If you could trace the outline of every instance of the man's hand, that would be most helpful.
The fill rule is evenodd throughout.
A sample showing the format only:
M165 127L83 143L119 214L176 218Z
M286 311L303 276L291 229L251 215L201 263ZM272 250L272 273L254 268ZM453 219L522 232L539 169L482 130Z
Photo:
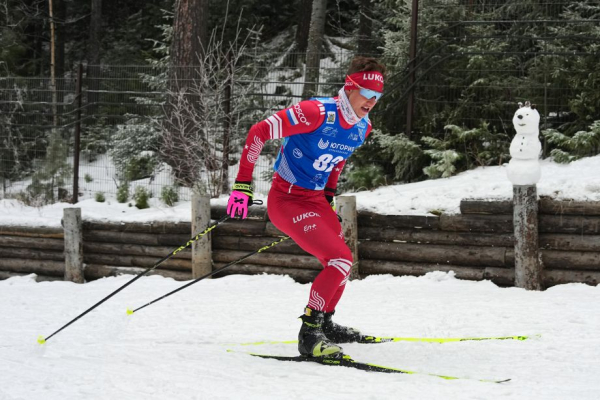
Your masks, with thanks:
M236 181L232 188L233 190L229 198L227 209L227 213L231 218L235 218L239 214L242 220L243 219L247 218L248 212L248 207L252 205L253 201L253 190L250 182L240 182Z

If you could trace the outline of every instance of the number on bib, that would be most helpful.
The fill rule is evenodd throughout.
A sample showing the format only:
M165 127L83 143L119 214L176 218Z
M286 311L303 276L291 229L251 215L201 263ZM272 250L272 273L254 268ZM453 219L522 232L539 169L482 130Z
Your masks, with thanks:
M334 158L332 154L323 154L317 159L313 162L313 167L318 171L330 172L336 164L343 160L343 157L339 156Z

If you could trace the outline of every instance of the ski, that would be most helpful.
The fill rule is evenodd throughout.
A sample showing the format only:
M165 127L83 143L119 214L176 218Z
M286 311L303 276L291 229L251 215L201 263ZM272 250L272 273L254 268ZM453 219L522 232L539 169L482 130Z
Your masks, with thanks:
M410 375L415 374L427 375L448 380L469 379L472 378L463 378L452 376L435 374L401 369L356 361L346 354L342 358L324 357L290 356L263 354L248 352L241 352L249 355L265 359L271 359L280 361L297 362L310 362L330 366L339 366L371 372L406 374ZM476 379L480 382L501 383L510 381L510 379L497 380L481 379ZM228 350L228 352L237 352L233 350Z
M364 336L356 343L367 344L371 344L397 342L416 342L439 343L446 343L468 341L504 340L515 340L522 341L534 338L538 338L542 335L520 335L516 336L501 336L479 337L462 337L448 338L441 337L437 338L417 337L388 337ZM240 343L241 346L253 346L271 344L295 344L299 342L296 340L285 340L279 341L275 340L273 341L263 341Z

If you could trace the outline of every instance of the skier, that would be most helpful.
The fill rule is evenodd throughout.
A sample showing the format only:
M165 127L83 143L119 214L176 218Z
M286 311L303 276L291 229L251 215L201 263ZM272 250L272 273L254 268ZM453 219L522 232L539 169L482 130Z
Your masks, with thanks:
M372 128L368 115L382 95L386 68L375 59L364 57L355 57L351 62L345 81L337 96L332 98L315 98L298 103L273 115L250 128L240 160L239 171L228 202L227 213L232 217L246 218L253 199L252 174L255 164L266 140L284 138L283 143L274 166L275 173L268 197L268 216L277 228L291 237L301 248L318 258L324 267L311 286L309 300L301 319L298 348L301 355L315 357L343 357L343 349L336 344L358 341L361 337L360 331L333 323L332 316L344 290L353 262L351 251L345 243L341 226L336 213L334 200L338 179L347 159L366 139Z

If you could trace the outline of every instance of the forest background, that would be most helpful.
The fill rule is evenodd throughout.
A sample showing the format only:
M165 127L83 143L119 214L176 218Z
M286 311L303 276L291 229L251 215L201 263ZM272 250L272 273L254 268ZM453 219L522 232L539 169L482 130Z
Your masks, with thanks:
M191 0L0 0L0 198L16 197L33 206L88 196L103 201L105 192L126 203L132 196L141 208L146 197L157 194L168 205L196 190L216 197L228 192L248 127L276 111L313 95L334 95L342 84L349 60L355 55L376 56L388 66L385 95L370 115L375 129L368 143L355 153L341 177L341 191L371 189L382 185L449 176L471 168L508 162L510 141L514 135L511 120L518 102L532 101L540 111L543 155L563 163L600 153L600 1L366 0L227 1ZM256 183L258 192L267 190L278 141L267 143L257 169ZM78 174L84 165L97 173Z

